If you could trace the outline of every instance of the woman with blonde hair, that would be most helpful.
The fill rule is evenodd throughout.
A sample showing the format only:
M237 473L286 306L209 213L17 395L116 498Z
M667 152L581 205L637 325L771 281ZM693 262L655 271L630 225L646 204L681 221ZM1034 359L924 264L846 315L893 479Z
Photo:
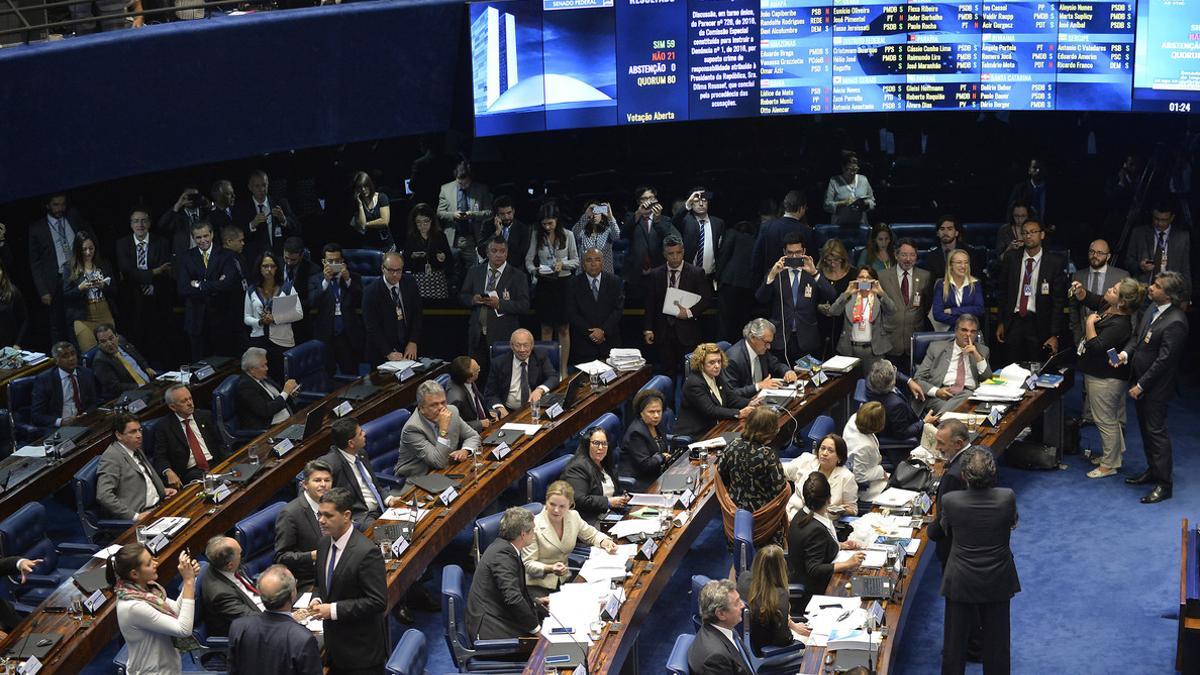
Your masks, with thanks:
M969 252L963 249L955 249L948 255L946 278L934 281L934 287L932 316L940 331L954 325L961 314L969 314L978 317L984 316L985 301L982 284L971 273Z
M719 421L725 419L743 419L752 411L752 402L739 394L721 376L721 372L728 364L728 357L715 343L702 343L695 348L689 362L691 372L683 384L682 401L674 432L678 435L698 437Z
M785 647L793 644L797 636L807 636L812 632L807 625L795 621L790 617L789 582L786 557L781 546L772 544L764 547L757 552L749 575L741 575L738 580L739 591L744 597L749 608L749 624L751 651L761 658L763 647ZM797 666L803 658L803 650L796 650Z
M833 286L835 293L834 298L841 296L849 287L854 278L848 251L839 239L834 238L826 241L820 251L820 257L817 265L820 275ZM838 343L843 327L843 321L831 309L831 303L822 303L817 307L821 315L818 319L819 329L823 339L827 341L827 346L831 348Z
M521 551L526 574L526 582L531 598L543 597L556 590L569 577L568 556L579 542L597 546L609 553L616 553L616 545L613 540L586 522L574 508L574 488L565 480L556 480L547 489L543 510L534 517L534 537L532 542Z

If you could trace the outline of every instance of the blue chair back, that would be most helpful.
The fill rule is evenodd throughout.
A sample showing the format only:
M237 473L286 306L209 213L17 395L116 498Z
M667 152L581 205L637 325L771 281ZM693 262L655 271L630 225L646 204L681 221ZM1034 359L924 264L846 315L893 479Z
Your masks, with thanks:
M663 429L666 434L672 434L674 424L676 420L676 416L673 410L669 408L665 408L663 411L661 424Z
M526 471L527 501L531 503L544 503L546 491L549 485L560 477L573 455L567 454Z
M579 436L580 442L586 430L595 427L599 427L604 430L607 436L609 444L608 452L612 457L613 467L619 466L620 456L620 451L619 444L622 438L621 420L614 414L610 412L603 414L582 430Z
M371 464L372 470L376 475L394 476L402 430L412 414L408 409L398 409L363 425L367 438L365 450Z
M237 522L234 529L234 537L242 547L243 565L250 576L256 576L272 564L274 552L276 518L286 505L286 502L276 502Z
M836 424L832 417L825 415L821 415L814 420L809 429L807 435L811 447L815 453L816 444L825 436L836 431Z
M283 354L284 379L295 379L302 387L305 392L312 393L329 393L330 385L326 373L326 348L324 343L318 340L310 340L286 350Z
M438 375L434 380L445 389L451 381L451 376L447 373L441 374L443 375Z
M692 618L693 628L698 631L702 626L702 622L699 615L699 607L698 603L700 592L703 586L709 582L710 578L704 575L691 575L690 582L691 608L693 609Z
M153 457L155 445L154 438L157 427L161 424L165 416L161 416L142 423L143 439L142 449L147 457Z
M867 398L866 383L865 379L858 379L856 383L854 395L854 401L860 405L867 402Z
M755 553L755 547L753 541L753 534L754 518L752 513L743 509L738 509L735 513L733 528L735 562L739 575L748 572L751 566Z
M445 623L445 638L455 666L461 672L466 668L473 644L468 632L465 619L465 582L463 569L457 565L447 565L443 568L442 581L442 616Z
M248 430L242 430L238 422L235 400L236 384L240 375L234 374L228 376L216 388L213 393L213 405L218 425L226 442L232 446L240 439L250 438L262 432L252 433Z
M193 623L193 635L201 644L205 644L209 637L207 630L206 622L204 619L204 608L199 606L199 599L203 597L201 592L203 580L208 572L209 564L206 560L197 560L201 572L196 576L194 583L194 598L196 598L199 611L196 612Z
M666 664L666 670L669 675L690 675L690 670L688 662L688 652L695 637L694 634L683 633L678 636L672 648Z
M347 266L351 272L361 275L378 277L382 270L383 252L372 249L343 249L343 256Z
M954 339L955 333L952 331L940 331L914 332L911 339L910 350L909 376L915 376L916 369L924 358L930 345L935 342Z
M406 630L390 656L385 666L388 675L424 675L427 658L427 643L425 635L419 629L411 628Z
M478 560L490 545L498 536L500 522L503 512L499 512L476 520L474 530L474 540L476 551L476 560ZM535 516L542 511L544 505L540 502L532 502L521 506Z
M44 561L33 570L33 574L44 574L57 569L59 556L56 546L46 537L46 509L40 502L30 502L21 507L12 515L0 522L0 557L18 556L32 560L39 559Z
M671 408L674 404L674 394L675 388L671 378L665 375L655 375L642 386L638 392L651 389L658 391L664 397L664 407Z
M534 351L539 354L545 353L553 369L558 372L560 361L560 344L556 341L536 341L534 345ZM493 361L506 355L511 355L511 347L508 341L500 341L492 343L490 350L490 357Z
M32 393L36 376L28 376L14 379L8 383L8 405L18 429L18 434L22 431L21 426L27 427L26 433L37 433L37 428L32 421Z
M91 348L84 353L82 363L84 367L91 369L93 366L94 359L99 351L98 346Z

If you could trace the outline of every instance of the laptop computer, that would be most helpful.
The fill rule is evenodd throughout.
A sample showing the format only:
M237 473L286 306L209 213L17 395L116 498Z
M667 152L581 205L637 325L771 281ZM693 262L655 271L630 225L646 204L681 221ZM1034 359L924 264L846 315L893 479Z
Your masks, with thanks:
M304 424L292 424L273 437L276 441L286 439L291 440L295 443L311 437L319 431L330 410L339 402L335 400L327 400L316 406L307 413Z
M407 477L407 483L415 486L431 494L437 495L442 493L449 487L456 484L444 474L434 473L424 475Z
M681 493L688 489L692 489L694 493L697 485L699 481L700 471L699 467L690 467L682 471L672 471L663 475L658 489L662 493Z
M583 384L587 381L587 374L580 372L570 378L565 394L551 393L546 394L539 399L538 406L544 410L551 407L557 403L561 405L564 411L570 410L576 402Z
M363 400L370 397L382 390L382 387L366 382L361 382L353 385L344 391L336 395L340 399L355 401Z
M106 576L106 570L104 566L99 566L86 570L81 570L73 575L73 581L78 588L83 592L85 596L89 596L99 589L105 589L110 588Z
M230 467L230 472L229 480L234 483L243 484L247 483L255 477L263 468L263 464L238 463Z
M523 431L512 429L506 429L500 428L490 434L482 440L482 444L487 445L498 445L503 442L511 445L525 435Z
M853 576L851 580L852 594L863 598L876 599L890 598L892 594L893 584L891 577L885 576Z

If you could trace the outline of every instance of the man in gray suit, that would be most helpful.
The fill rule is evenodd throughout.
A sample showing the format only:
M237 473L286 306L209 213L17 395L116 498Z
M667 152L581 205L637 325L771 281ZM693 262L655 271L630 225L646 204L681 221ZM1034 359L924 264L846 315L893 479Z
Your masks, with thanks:
M419 385L416 392L417 413L411 416L402 430L401 441L395 475L407 477L426 474L433 470L444 468L452 461L459 462L468 458L480 445L480 435L463 421L457 409L446 405L445 391L436 381L428 380Z
M112 518L140 521L164 499L172 497L178 492L173 488L165 487L142 450L143 437L141 424L132 415L121 413L114 416L112 425L116 440L102 453L99 464L96 497L103 510Z
M883 317L885 333L890 336L892 346L886 357L901 371L910 371L911 336L914 332L928 330L927 318L932 304L932 275L926 270L916 267L918 250L914 242L906 239L899 242L896 251L896 265L880 273L879 283L885 293L893 302L895 310Z
M1139 281L1149 284L1157 274L1166 271L1178 272L1191 287L1190 262L1190 234L1186 229L1172 227L1175 219L1174 207L1167 202L1153 207L1151 225L1136 227L1131 234L1126 256L1126 268L1136 275Z
M1102 296L1106 290L1129 275L1127 271L1109 264L1112 257L1110 247L1104 239L1097 239L1089 245L1088 256L1089 268L1079 269L1071 277L1072 287L1077 283L1084 287L1088 292ZM1084 322L1089 312L1072 291L1069 297L1070 323L1074 345L1079 345L1084 338ZM1083 390L1083 404L1081 420L1082 424L1093 424L1090 414L1086 384Z
M492 216L492 196L486 184L473 180L470 164L464 159L454 168L454 180L442 185L439 194L437 215L453 246L458 237L465 237L472 243L478 235L481 223Z
M915 401L914 405L923 414L930 411L939 414L946 410L953 411L976 389L981 382L991 377L992 372L988 363L989 351L985 344L977 341L979 334L979 320L971 314L962 314L956 322L954 339L931 344L915 375L909 381L908 385Z

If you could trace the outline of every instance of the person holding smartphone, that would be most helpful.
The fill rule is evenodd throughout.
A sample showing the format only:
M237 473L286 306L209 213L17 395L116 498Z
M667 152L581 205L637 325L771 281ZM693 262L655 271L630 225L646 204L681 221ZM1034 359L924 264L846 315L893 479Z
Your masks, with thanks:
M837 354L856 357L862 360L863 372L869 373L874 362L888 353L892 347L891 339L884 327L884 323L895 311L895 303L883 291L874 267L864 266L857 271L855 282L831 304L829 311L830 316L844 315L844 326L836 348Z
M763 283L755 293L756 301L770 305L770 318L777 328L771 349L789 365L807 354L819 352L822 340L817 321L817 305L835 300L836 291L827 278L818 270L811 257L806 254L802 234L792 231L783 237L784 255L771 267Z
M621 229L613 215L611 204L591 199L576 224L572 229L578 250L582 252L593 249L601 251L603 258L603 271L614 275L613 243L621 236Z

